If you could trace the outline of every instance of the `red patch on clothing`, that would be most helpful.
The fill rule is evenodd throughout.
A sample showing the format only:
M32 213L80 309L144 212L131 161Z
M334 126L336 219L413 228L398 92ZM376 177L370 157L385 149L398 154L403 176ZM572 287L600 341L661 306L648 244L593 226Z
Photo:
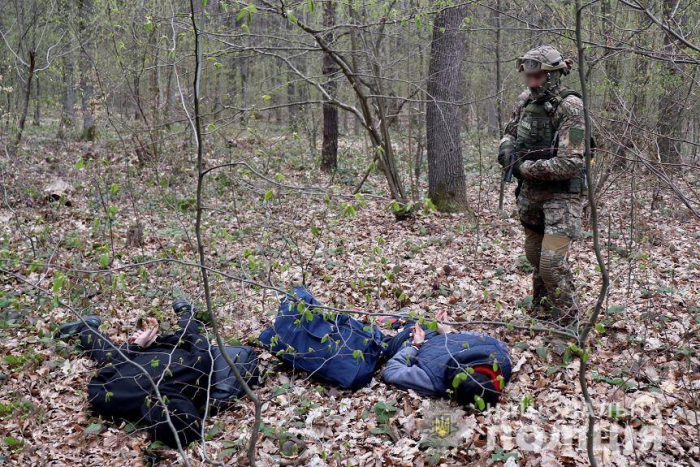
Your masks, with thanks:
M473 367L474 372L482 374L488 376L491 380L494 387L497 391L501 391L500 385L500 381L498 378L501 374L500 370L496 371L493 371L492 367L488 365L480 365Z

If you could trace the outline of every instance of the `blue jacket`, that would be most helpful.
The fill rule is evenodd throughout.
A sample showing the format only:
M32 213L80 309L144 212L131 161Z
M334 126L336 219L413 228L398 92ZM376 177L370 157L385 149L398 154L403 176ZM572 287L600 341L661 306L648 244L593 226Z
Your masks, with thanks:
M447 390L452 388L455 377L461 373L467 373L467 380L461 383L470 385L476 395L483 396L485 389L500 392L511 376L511 362L506 344L485 334L469 332L428 335L426 340L420 348L409 346L403 348L389 360L382 374L383 379L388 383L404 389L411 389L423 394L442 397L447 396ZM499 372L502 380L494 378ZM476 372L471 372L466 368L473 368Z
M368 384L371 380L383 350L382 343L384 336L379 330L342 314L328 313L313 308L320 303L303 287L293 287L293 295L289 294L281 301L277 317L273 325L261 333L259 340L269 351L294 368L306 371L311 375L320 377L344 388L357 389Z

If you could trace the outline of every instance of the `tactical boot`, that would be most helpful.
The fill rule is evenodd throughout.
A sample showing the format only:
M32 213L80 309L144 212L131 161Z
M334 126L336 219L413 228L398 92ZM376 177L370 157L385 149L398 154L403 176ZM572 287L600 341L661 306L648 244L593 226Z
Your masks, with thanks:
M207 314L206 311L202 312L197 308L190 303L184 298L179 298L172 303L172 307L175 313L179 315L187 312L191 312L193 317L205 324L210 324L212 320L210 315Z
M531 317L536 319L543 320L551 320L553 315L551 304L547 298L545 297L542 301L537 303L533 302L533 305L529 313Z
M184 312L193 311L193 307L185 298L180 298L173 301L172 306L173 309L176 314L180 314Z
M64 324L60 327L55 335L56 338L61 339L65 339L78 334L87 329L92 329L97 330L102 322L100 317L93 315L89 315L80 320L69 322Z
M552 304L548 297L547 291L544 282L539 274L536 271L533 275L533 298L532 307L529 314L534 318L539 319L547 319L551 318L551 312Z

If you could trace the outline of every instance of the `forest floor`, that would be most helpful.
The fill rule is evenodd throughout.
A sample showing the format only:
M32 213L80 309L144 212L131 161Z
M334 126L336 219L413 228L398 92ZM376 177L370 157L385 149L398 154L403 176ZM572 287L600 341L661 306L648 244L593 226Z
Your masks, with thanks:
M145 433L128 424L101 419L88 410L85 390L94 366L71 345L50 338L57 324L74 318L68 309L53 304L53 293L80 310L101 315L116 343L123 343L141 315L149 314L173 323L170 301L182 295L202 304L202 290L198 269L165 261L132 268L128 265L155 259L197 262L194 228L194 175L189 150L172 162L151 161L143 168L117 143L60 143L37 139L25 143L21 158L1 158L4 193L0 216L2 231L1 266L45 289L40 293L6 273L0 273L0 437L0 465L139 466L158 459L159 465L178 465L178 452L152 447ZM340 196L351 192L359 171L343 168L331 182L311 168L311 162L281 148L294 143L281 137L270 151L253 151L259 141L240 140L235 147L207 155L208 167L243 158L276 183L268 182L244 167L222 169L207 179L204 238L209 266L229 274L286 289L303 281L322 303L380 313L411 310L429 317L445 308L456 321L499 320L526 326L531 322L521 306L530 292L530 267L522 255L523 236L514 212L512 185L507 188L505 215L497 212L498 176L491 162L469 165L469 193L476 216L420 211L414 219L397 223L385 199L371 196L385 188L381 175L372 173L362 197ZM277 365L274 356L260 352L267 379L257 390L264 402L257 458L260 465L349 466L500 465L586 466L585 435L587 415L578 380L580 362L557 335L504 327L468 327L486 330L509 344L515 370L503 403L485 413L388 387L378 378L358 392L343 391ZM700 223L667 191L643 173L633 183L626 173L605 184L600 208L602 253L610 267L611 289L600 324L592 334L588 378L601 438L595 453L603 465L700 465L698 405L700 386ZM212 274L213 298L225 337L246 341L272 323L280 294ZM209 418L207 442L187 449L192 465L204 465L203 453L233 465L245 465L245 446L252 421L252 402L242 399L234 409ZM593 307L601 283L587 222L584 238L574 244L571 255L582 315ZM282 458L279 445L291 437L303 440L303 453L296 459ZM442 439L432 428L435 416L449 415L453 432ZM138 222L143 228L144 246L127 246L128 230ZM332 197L284 187L331 186ZM103 270L99 275L80 270Z

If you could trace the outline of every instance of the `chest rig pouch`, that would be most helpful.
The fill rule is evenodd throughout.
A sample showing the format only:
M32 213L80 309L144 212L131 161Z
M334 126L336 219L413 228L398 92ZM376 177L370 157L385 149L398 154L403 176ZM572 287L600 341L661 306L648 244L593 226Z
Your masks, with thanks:
M551 151L555 130L551 121L551 117L546 107L551 108L551 104L548 106L544 105L549 101L542 102L529 101L522 110L522 114L517 128L516 149L524 160L530 160L547 159L551 157Z
M552 122L553 117L559 103L566 97L570 95L580 96L576 91L566 90L545 100L537 101L531 99L527 101L521 112L521 116L518 125L515 147L519 159L536 161L556 157L559 141L557 130ZM544 181L528 180L528 184L540 189L563 193L577 194L581 193L585 183L582 176L577 176L571 179L560 181Z

